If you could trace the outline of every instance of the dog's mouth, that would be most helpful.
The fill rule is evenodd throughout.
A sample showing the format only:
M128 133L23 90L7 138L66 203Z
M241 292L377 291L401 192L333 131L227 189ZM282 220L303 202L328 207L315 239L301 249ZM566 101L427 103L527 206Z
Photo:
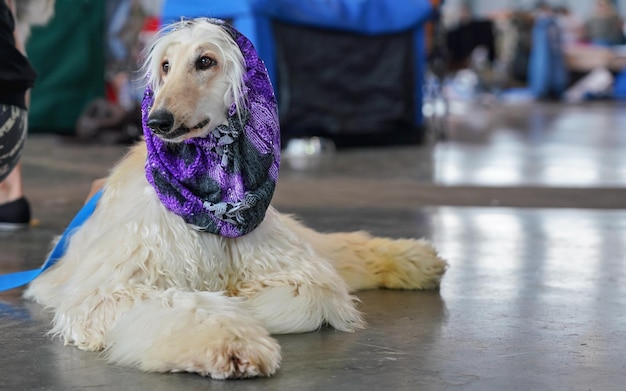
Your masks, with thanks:
M155 134L159 137L165 140L170 141L181 141L186 138L185 136L194 131L204 129L210 122L210 118L207 117L192 127L188 127L184 125L182 125L175 129L171 131L164 134Z

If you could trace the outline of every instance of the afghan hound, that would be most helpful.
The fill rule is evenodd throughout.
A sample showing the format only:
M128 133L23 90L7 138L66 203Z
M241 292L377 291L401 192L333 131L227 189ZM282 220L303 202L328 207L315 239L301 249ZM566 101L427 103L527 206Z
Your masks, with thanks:
M231 26L214 19L192 19L163 28L146 50L145 65L147 84L144 100L144 139L132 147L107 178L95 211L71 236L62 259L30 284L24 295L54 312L52 334L83 350L101 351L110 362L156 372L192 372L218 379L272 376L281 363L281 348L271 334L311 332L325 326L349 333L366 326L350 292L365 289L437 289L447 266L427 240L376 238L365 232L321 233L309 228L291 216L280 213L270 205L280 159L276 103L265 68L248 40Z

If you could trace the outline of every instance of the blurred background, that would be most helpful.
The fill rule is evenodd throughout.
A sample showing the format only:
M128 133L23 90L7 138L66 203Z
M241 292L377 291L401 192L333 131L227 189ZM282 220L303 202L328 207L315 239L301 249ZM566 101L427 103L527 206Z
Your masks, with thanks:
M626 97L624 27L621 14L626 8L625 2L606 0L573 1L419 0L382 1L344 0L322 1L256 0L109 0L56 0L54 18L45 26L33 28L26 50L40 76L31 96L30 125L32 133L55 133L88 141L118 143L133 142L140 134L138 105L141 99L143 82L137 72L142 48L161 25L185 17L210 16L228 20L250 37L267 65L279 100L284 140L316 136L330 140L339 146L423 143L428 135L442 141L453 133L455 115L464 114L471 106L520 105L542 100L572 103L601 100L618 101ZM35 3L47 0L23 0Z

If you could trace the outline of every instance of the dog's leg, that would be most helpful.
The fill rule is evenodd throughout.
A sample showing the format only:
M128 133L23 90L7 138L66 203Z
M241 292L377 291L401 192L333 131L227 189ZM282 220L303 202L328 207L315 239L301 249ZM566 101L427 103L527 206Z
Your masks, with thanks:
M69 248L67 256L63 260L34 281L24 295L54 311L52 333L61 337L65 343L75 345L84 350L98 351L105 349L111 362L134 366L147 371L190 371L218 379L260 376L270 376L276 371L280 362L280 348L240 299L225 296L215 292L200 292L192 287L184 287L185 278L156 267L156 261L147 256L157 249L155 245L146 247L142 246L131 252L137 259L113 262L120 254L101 253L92 246L92 258L81 260L76 246ZM89 221L85 231L78 231L73 239L83 240L92 225ZM141 258L151 263L151 271L144 270L149 264L140 262ZM166 280L169 287L158 288ZM193 276L202 273L192 270ZM100 262L106 257L110 262ZM183 270L182 264L175 270Z
M350 295L348 286L329 262L314 251L310 244L288 226L285 221L275 209L269 208L261 225L245 236L229 241L229 252L234 272L228 288L230 293L246 299L245 305L270 333L298 333L316 330L327 324L340 331L353 331L364 326L360 313L355 307L357 299Z
M240 299L225 296L220 293L212 292L184 291L177 289L159 290L149 286L132 284L133 275L119 278L128 282L113 286L106 283L96 284L93 276L64 276L67 262L39 277L31 286L25 295L54 310L52 334L60 336L66 344L72 344L84 350L105 350L110 361L120 364L134 366L146 371L169 372L189 371L218 379L269 376L276 372L280 361L280 348Z
M379 288L400 289L434 289L439 287L440 281L447 267L447 263L439 256L431 244L425 240L403 239L392 239L375 237L365 232L339 233L322 234L307 227L288 216L283 215L284 221L306 241L323 257L329 259L338 272L347 283L351 290L358 290Z
M268 376L274 374L280 363L280 347L261 325L241 304L241 299L224 296L218 293L208 292L188 292L169 290L139 304L121 316L112 329L106 334L107 356L110 361L120 364L136 366L145 371L168 372L193 372L216 379Z
M326 260L320 260L315 265L315 272L308 268L278 272L241 285L238 293L246 298L246 307L263 323L264 327L273 334L298 333L313 331L328 325L340 331L350 332L363 328L365 324L360 313L355 306L357 299L349 294L348 288L330 265L326 266Z

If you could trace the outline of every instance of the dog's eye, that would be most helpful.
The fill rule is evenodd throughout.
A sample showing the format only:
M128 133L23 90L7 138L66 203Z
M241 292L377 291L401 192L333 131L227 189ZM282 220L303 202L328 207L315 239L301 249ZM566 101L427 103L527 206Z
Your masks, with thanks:
M164 74L167 74L169 71L170 65L168 61L164 61L161 65L161 69Z
M213 59L204 55L197 60L196 64L196 68L199 70L205 70L217 65L217 62Z

